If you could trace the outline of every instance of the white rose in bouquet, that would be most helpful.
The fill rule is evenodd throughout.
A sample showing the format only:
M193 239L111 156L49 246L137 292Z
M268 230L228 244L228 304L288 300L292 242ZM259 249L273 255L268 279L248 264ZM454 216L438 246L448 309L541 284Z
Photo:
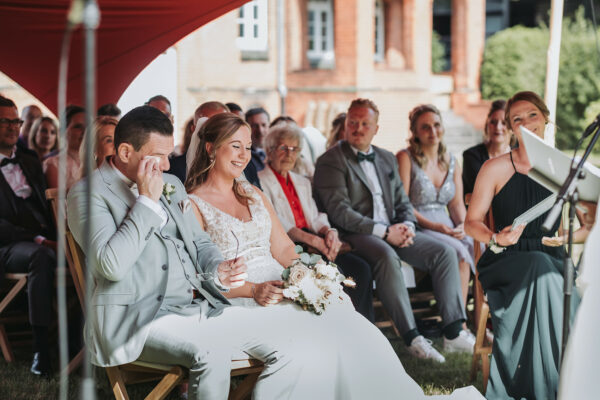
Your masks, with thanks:
M330 264L326 264L325 262L320 262L315 265L315 268L317 275L320 275L330 280L336 280L337 275L339 275L337 268Z
M315 305L320 301L323 294L322 290L320 289L312 279L303 279L298 286L303 295L307 302L311 304Z
M306 277L312 274L311 269L301 264L294 264L290 269L289 277L288 281L290 285L298 286Z

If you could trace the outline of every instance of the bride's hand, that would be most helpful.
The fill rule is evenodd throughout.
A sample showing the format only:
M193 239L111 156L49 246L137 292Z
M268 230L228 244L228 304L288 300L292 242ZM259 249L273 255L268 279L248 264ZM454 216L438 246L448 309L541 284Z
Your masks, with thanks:
M283 298L283 289L281 288L284 282L277 280L273 281L268 281L254 285L252 292L254 300L260 305L263 306L273 305L279 303Z
M236 288L244 285L245 281L248 277L247 272L247 267L243 257L238 257L238 258L221 262L217 268L218 278L222 285L228 288Z

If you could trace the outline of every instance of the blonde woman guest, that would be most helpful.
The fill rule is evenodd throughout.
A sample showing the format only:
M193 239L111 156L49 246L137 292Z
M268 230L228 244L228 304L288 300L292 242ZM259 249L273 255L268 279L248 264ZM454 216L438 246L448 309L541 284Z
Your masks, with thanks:
M358 287L347 289L347 293L351 298L356 310L372 322L374 318L372 291L372 276L370 266L360 257L351 253L338 254L342 243L339 238L337 230L331 227L326 214L319 212L313 198L310 180L292 170L298 160L302 147L303 133L296 124L277 123L270 128L264 142L268 163L258 174L264 194L271 202L287 234L294 242L311 247L329 260L334 261L345 276L353 276Z
M67 190L76 182L80 179L80 171L81 163L79 154L79 150L84 137L85 125L85 117L84 108L77 106L70 106L67 111L67 123L66 134L67 142L65 147L60 151L66 151L67 157L66 174ZM47 180L48 188L54 188L58 186L58 180L59 172L58 167L59 153L46 159L43 163L43 169Z
M106 116L101 116L96 118L91 128L86 130L85 136L89 135L90 139L93 140L93 150L94 164L97 169L104 162L107 157L115 154L114 141L114 132L119 120L114 117ZM82 162L80 172L81 177L85 176L84 171L85 169L83 163L85 156L86 149L84 145L80 145L79 157Z
M465 235L464 224L466 209L464 204L460 166L453 155L448 152L443 141L444 129L440 112L434 105L421 105L414 108L409 115L411 135L408 148L397 153L400 177L404 186L407 190L418 224L425 233L449 245L457 251L463 304L466 304L470 274L474 270L473 251L473 240Z
M28 140L29 141L28 145L29 149L33 150L37 153L40 160L42 160L51 152L58 148L58 125L56 121L49 117L43 117L36 119L31 128Z
M463 186L463 190L465 195L473 192L474 183L478 173L483 163L489 159L508 153L514 143L514 136L507 128L505 122L505 110L506 100L495 100L491 105L490 109L487 116L484 129L484 142L470 148L463 152L463 170L462 174Z

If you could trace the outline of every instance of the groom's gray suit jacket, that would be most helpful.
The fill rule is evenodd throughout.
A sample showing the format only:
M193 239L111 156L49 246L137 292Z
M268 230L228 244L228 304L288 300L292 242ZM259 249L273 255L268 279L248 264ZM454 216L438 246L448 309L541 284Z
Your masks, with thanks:
M339 142L320 157L317 161L313 178L314 196L320 209L326 212L332 225L343 233L372 234L375 223L373 219L373 197L370 183L350 146L346 140ZM407 221L416 222L412 206L405 192L399 176L397 161L393 154L376 146L372 146L375 153L374 163L381 187L386 211L391 224L400 223Z
M86 342L94 364L101 366L114 366L134 361L139 357L147 337L149 324L156 316L164 300L169 275L166 271L173 260L169 260L166 241L159 233L161 218L148 207L137 201L131 190L108 162L104 162L93 174L90 216L85 213L85 179L76 184L69 192L67 213L69 227L78 243L82 244L84 228L89 224L91 231L91 245L86 254L86 263L94 277L91 299L94 311L87 319L85 333ZM207 306L197 308L207 316L214 315L222 308L229 304L216 287L212 278L219 263L224 261L220 251L200 227L190 207L184 214L180 203L188 197L185 190L178 178L163 173L164 181L175 186L175 191L170 197L170 204L163 194L159 201L177 226L185 248L180 250L188 253L198 274L186 276L191 286L199 290L203 298L194 302L208 302Z

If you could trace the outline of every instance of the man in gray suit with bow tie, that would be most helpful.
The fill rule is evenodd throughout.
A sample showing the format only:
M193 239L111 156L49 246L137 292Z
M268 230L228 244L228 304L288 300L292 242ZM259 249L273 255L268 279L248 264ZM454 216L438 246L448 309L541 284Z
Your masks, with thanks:
M345 121L345 140L339 142L317 160L314 177L314 195L320 208L327 213L331 222L361 257L369 263L373 269L378 295L404 339L410 353L419 358L430 358L443 363L445 358L418 333L401 269L401 259L415 268L426 271L432 276L434 292L443 318L444 346L447 351L473 351L474 336L461 328L466 318L461 296L457 256L452 248L436 241L416 229L416 220L399 176L397 161L393 154L370 144L378 129L379 108L369 99L356 99L350 104Z
M86 179L82 180L71 189L68 196L68 222L75 239L82 244L84 230L89 226L92 242L86 253L86 261L95 278L91 298L93 313L87 317L85 336L92 363L103 367L125 364L136 360L181 365L189 368L189 397L196 399L226 399L228 394L231 357L241 350L265 362L265 368L255 387L255 397L268 399L289 398L305 398L311 387L306 361L312 349L277 322L272 306L250 309L231 307L221 292L242 285L247 275L243 258L225 261L220 252L197 222L183 186L176 177L162 173L169 168L168 156L173 148L173 128L169 119L154 107L142 106L131 111L121 119L115 130L116 155L109 158ZM89 214L86 209L86 182L91 184L92 197Z

